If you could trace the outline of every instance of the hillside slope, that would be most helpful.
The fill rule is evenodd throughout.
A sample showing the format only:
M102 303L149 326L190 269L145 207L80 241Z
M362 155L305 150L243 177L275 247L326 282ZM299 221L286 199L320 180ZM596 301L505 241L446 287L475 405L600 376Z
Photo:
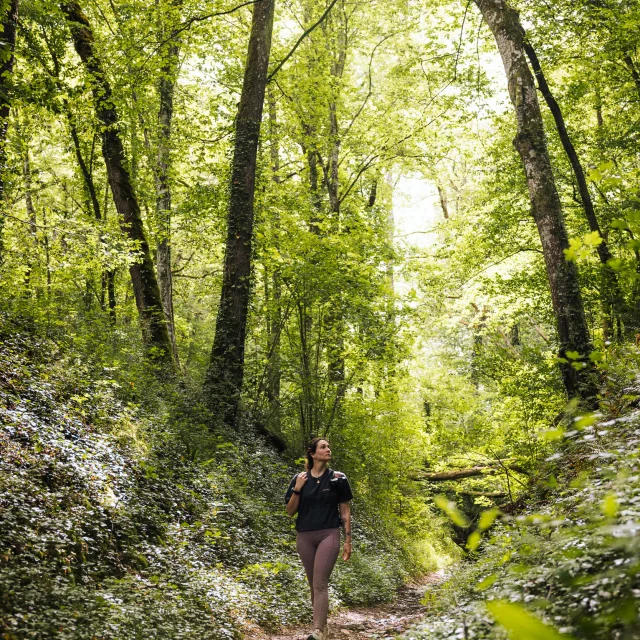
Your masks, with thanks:
M204 465L191 462L192 452L180 442L180 431L164 399L151 409L136 401L135 381L127 386L111 378L111 372L90 365L52 342L35 338L4 322L0 352L0 635L4 638L238 638L248 623L272 627L309 618L307 587L295 552L292 522L284 513L282 495L292 472L288 464L263 442L253 439L211 437L211 457ZM369 602L390 598L405 575L391 548L386 548L361 525L357 525L358 553L354 563L337 571L332 601Z

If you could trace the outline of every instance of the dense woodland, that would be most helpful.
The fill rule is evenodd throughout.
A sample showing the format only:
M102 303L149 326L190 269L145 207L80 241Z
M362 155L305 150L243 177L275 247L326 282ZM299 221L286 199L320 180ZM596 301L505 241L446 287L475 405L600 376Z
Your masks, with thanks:
M401 584L441 569L445 579L425 592L426 618L403 638L640 639L640 459L640 3L635 0L437 0L78 0L0 0L0 635L4 638L239 638L309 619L306 588L282 496L310 437L326 436L354 489L354 556L337 570L331 594L334 607L390 601ZM397 217L410 183L432 193L410 213L423 231L408 231Z

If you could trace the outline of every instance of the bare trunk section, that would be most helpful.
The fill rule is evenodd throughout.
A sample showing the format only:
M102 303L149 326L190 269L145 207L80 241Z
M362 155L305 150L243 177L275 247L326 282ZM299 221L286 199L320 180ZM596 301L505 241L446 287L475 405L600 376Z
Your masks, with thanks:
M95 219L99 224L102 220L102 214L95 184L92 173L82 154L78 132L70 110L68 104L65 104L68 122L77 162L83 179L87 195L88 204L93 212ZM108 306L109 317L111 324L115 326L116 320L115 284L115 269L104 269L101 275L101 295L100 304L103 311L106 311Z
M538 87L544 98L553 116L561 142L572 167L590 231L598 233L603 240L597 247L598 256L602 265L602 295L605 339L609 338L611 314L612 309L619 315L624 314L624 301L616 273L608 264L612 257L607 241L600 227L583 168L571 139L568 133L561 109L551 91L543 72L536 53L531 44L525 41L524 46L538 82Z
M236 426L244 373L244 357L248 307L250 297L254 216L254 197L257 153L271 46L275 0L262 0L254 5L251 32L240 104L236 121L234 154L232 163L227 234L223 279L214 340L205 385L217 420L229 426Z
M497 44L507 76L510 97L516 114L518 129L514 144L520 155L524 166L534 218L539 232L548 276L560 347L559 354L565 361L560 365L565 387L569 396L577 396L591 400L597 392L591 363L587 356L591 353L592 347L584 312L576 265L566 260L563 249L568 248L568 238L548 152L542 118L533 77L527 63L524 42L524 32L517 12L503 0L474 0L492 32ZM578 352L584 359L584 368L578 369L566 360L565 355L569 350Z
M94 48L94 36L88 20L76 2L62 3L61 8L68 20L75 48L90 77L97 118L104 128L102 135L102 149L112 193L123 231L136 244L142 259L129 266L135 298L149 358L160 363L173 365L171 343L163 311L160 293L151 255L145 233L139 205L128 170L125 165L125 155L118 127L118 116L113 102L110 84Z
M640 73L636 67L631 55L627 55L622 59L629 70L634 82L639 98L640 98Z
M28 139L20 137L20 143L22 155L22 174L24 185L24 190L25 208L29 224L30 235L33 243L33 249L34 253L31 255L27 254L26 259L27 270L25 271L24 283L28 296L31 283L31 278L34 262L37 261L38 240L37 229L37 215L33 200L32 189L32 177ZM20 135L20 131L16 123L18 135Z
M12 87L16 33L18 18L19 0L12 0L5 15L2 16L2 33L0 33L0 264L3 260L4 210L5 204L4 181L4 175L6 164L6 140L12 97Z
M441 206L444 218L447 219L449 218L449 212L448 207L447 196L446 192L442 186L438 184L437 187L438 192Z
M175 332L171 246L171 210L172 204L170 182L170 147L175 88L178 74L179 56L179 45L175 30L166 51L166 58L161 70L158 89L159 97L158 123L159 127L159 138L157 156L156 187L156 209L161 229L161 235L156 254L157 273L161 297L174 359L177 365L179 358Z
M283 327L282 298L282 287L280 270L276 267L270 277L265 272L265 293L269 310L268 315L268 349L269 357L267 377L267 394L270 404L270 420L277 432L280 432L281 424L280 398L281 388L281 335ZM280 169L280 156L279 149L277 107L276 102L271 91L268 91L268 105L270 144L270 156L273 182L277 185L281 182L279 173ZM280 229L280 214L276 212L273 223L277 235ZM271 286L269 291L269 281Z
M333 304L326 320L327 332L329 343L327 349L329 379L335 384L335 398L328 422L325 426L325 434L329 431L335 417L341 415L341 407L347 388L345 358L345 325L342 292L338 292L338 305ZM334 233L340 233L339 165L341 140L338 120L337 103L337 96L332 96L329 106L329 139L330 145L327 162L323 167L325 187L328 193L330 212ZM336 56L331 65L332 86L338 87L345 69L347 45L347 26L345 22L336 30L335 41ZM327 25L325 31L329 31L331 21L327 19ZM344 12L344 2L341 7ZM332 87L331 91L338 91Z

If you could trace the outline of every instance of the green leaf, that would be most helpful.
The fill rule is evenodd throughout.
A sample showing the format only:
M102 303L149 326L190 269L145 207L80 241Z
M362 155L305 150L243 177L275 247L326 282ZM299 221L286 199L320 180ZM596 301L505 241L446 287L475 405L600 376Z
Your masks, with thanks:
M481 541L481 536L482 538L480 531L474 531L468 536L466 546L469 551L475 551L478 547Z
M474 587L476 591L483 591L487 589L491 586L498 580L498 576L495 574L491 574L482 580Z
M614 219L610 224L611 228L619 229L620 230L628 229L629 228L629 224L626 220L622 219Z
M449 500L443 495L438 495L434 497L434 501L437 507L444 511L454 524L461 527L466 527L470 525L467 519L458 509L455 503Z
M594 169L589 170L588 175L589 179L594 182L598 182L603 178L602 174L598 169L594 168Z
M587 234L583 238L583 243L587 246L592 247L596 247L602 243L603 239L597 230Z
M566 351L565 354L568 359L573 360L578 360L582 357L579 352L575 351Z
M604 360L605 356L606 355L602 352L598 351L592 351L589 355L589 359L593 362L600 362Z
M488 510L483 511L480 517L478 526L479 530L484 531L488 529L493 523L500 513L500 512L497 508L493 508Z
M589 426L593 425L596 421L596 416L593 414L588 414L576 417L573 425L575 429L581 430Z
M567 261L571 261L575 262L580 255L580 251L582 247L582 240L578 238L570 238L569 241L569 248L563 250Z
M487 603L487 607L490 613L502 627L506 629L510 638L514 640L568 640L569 636L560 633L552 627L543 623L537 618L520 605L503 601L493 601Z
M541 434L545 440L550 441L557 440L563 438L564 434L564 429L560 428L555 428L553 429L549 429L542 432Z
M617 500L615 494L609 493L604 499L601 504L601 510L604 515L609 518L614 518L618 513L619 509L619 505Z

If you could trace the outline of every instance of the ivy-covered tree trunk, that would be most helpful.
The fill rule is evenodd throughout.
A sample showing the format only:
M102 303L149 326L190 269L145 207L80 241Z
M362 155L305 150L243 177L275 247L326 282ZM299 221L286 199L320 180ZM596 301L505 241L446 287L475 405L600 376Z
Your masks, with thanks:
M640 73L637 68L631 56L628 54L622 59L629 70L632 77L639 97L640 97Z
M123 231L136 244L142 258L130 265L129 270L148 354L151 359L164 364L173 364L171 343L164 315L159 288L138 202L129 172L126 167L123 145L118 128L119 120L112 98L111 87L94 46L94 37L89 21L76 2L60 4L68 20L75 48L90 77L97 118L104 128L102 134L102 149L110 186Z
M559 356L564 362L560 365L565 387L569 396L594 397L597 391L593 377L593 369L589 357L592 347L584 312L576 265L565 259L564 249L568 248L568 238L548 152L542 117L534 80L527 63L523 31L518 12L503 0L475 0L495 38L507 76L509 93L516 115L518 130L514 144L521 157L526 175L533 215L540 236L549 282L559 341ZM566 352L578 352L581 362L570 361Z
M282 286L280 268L274 267L272 275L265 274L265 298L268 305L267 329L268 342L267 346L269 357L267 377L267 395L270 403L269 422L274 425L276 432L280 432L281 426L281 349L281 337L283 326L282 297ZM271 139L270 154L273 184L280 184L280 154L279 149L277 107L273 94L269 90L268 95L269 131ZM276 211L273 222L275 232L279 237L280 229L280 215Z
M8 2L3 2L0 6L4 11L2 18L2 33L0 33L0 264L3 259L3 239L5 198L4 189L4 176L6 161L6 150L5 146L11 105L12 81L18 16L19 0L12 0Z
M171 210L172 204L170 184L170 146L174 96L178 67L179 47L175 35L166 53L166 59L161 71L159 83L159 107L158 116L159 134L156 181L156 208L161 228L161 236L157 249L157 270L161 297L175 363L179 362L175 331L171 247Z
M619 316L624 314L624 301L616 273L608 263L613 258L607 240L600 227L583 168L575 148L567 130L561 108L552 93L542 69L536 53L531 44L525 41L524 46L537 80L539 89L543 96L553 116L561 142L572 167L590 231L597 232L602 240L597 247L597 252L602 265L601 294L605 338L609 339L611 315L613 309Z
M262 0L254 5L251 30L242 91L235 129L235 139L232 165L223 280L214 340L205 385L216 420L231 426L235 426L244 374L244 357L252 262L252 242L254 222L254 198L257 152L264 102L272 36L275 0Z

